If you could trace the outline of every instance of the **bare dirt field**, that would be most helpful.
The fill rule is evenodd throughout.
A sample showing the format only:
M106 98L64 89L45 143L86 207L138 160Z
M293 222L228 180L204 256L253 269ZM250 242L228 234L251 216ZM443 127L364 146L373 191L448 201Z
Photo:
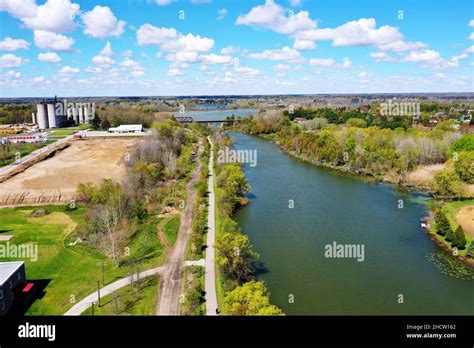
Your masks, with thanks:
M90 139L83 141L73 141L69 147L50 158L34 165L19 174L0 184L0 205L50 203L67 202L73 198L77 185L81 182L89 182L98 183L105 178L111 178L119 182L125 175L124 156L139 139L135 138L103 138L99 139Z
M474 238L474 205L470 205L462 208L456 213L455 218L456 220L471 237Z
M429 185L434 176L436 172L444 169L446 164L437 164L435 165L426 165L420 166L413 172L409 173L408 178L408 182L422 186Z

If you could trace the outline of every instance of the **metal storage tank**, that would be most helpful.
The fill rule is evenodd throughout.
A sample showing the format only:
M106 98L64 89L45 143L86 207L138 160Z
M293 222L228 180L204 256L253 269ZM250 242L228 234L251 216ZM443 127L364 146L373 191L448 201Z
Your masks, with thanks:
M49 128L56 128L57 126L56 113L54 104L47 104L47 112L48 116Z
M84 111L82 106L80 106L78 107L79 117L79 123L82 124L84 123Z
M49 128L49 124L47 114L47 109L45 104L37 104L37 119L38 125L40 129L44 129Z
M75 123L78 124L79 122L78 114L78 110L75 106L73 109L72 107L72 116Z
M83 106L84 110L84 123L88 123L89 121L89 116L90 110L88 106L86 105Z

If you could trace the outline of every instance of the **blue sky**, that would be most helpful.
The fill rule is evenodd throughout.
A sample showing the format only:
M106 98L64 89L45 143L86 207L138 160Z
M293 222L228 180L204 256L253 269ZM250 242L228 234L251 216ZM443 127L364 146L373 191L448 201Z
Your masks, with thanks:
M283 0L238 1L234 0L135 0L122 1L100 0L0 0L0 93L2 97L33 96L192 95L306 93L429 92L472 92L474 88L473 76L474 30L474 6L471 0L421 1Z

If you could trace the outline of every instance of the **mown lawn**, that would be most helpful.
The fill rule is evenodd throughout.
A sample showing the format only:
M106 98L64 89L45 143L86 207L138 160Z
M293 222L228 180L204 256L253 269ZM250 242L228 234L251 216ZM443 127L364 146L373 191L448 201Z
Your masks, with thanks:
M109 258L86 245L69 246L70 239L68 235L72 233L77 225L84 223L85 208L79 208L73 211L68 211L62 206L42 206L41 209L46 209L48 214L37 217L31 217L31 211L39 208L28 207L0 209L0 234L14 236L9 244L37 243L38 247L38 257L37 261L25 259L27 278L31 280L49 280L44 297L36 301L27 312L28 315L62 315L74 304L73 300L78 301L97 289L97 280L102 281L102 271L101 262L105 262L104 271L106 284L127 275L128 267L117 268ZM156 222L152 221L148 224L142 224L131 240L130 247L131 260L135 261L139 258L139 267L143 270L156 266L163 259L161 246L156 235ZM150 252L146 255L139 253L143 240L151 242ZM150 230L155 231L153 240ZM10 261L15 259L4 259L1 261Z

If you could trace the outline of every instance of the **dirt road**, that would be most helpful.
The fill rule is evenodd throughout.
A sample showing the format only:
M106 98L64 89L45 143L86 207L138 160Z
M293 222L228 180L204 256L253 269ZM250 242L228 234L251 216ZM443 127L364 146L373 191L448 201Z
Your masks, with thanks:
M181 217L181 222L176 241L173 249L166 263L162 274L158 298L158 306L156 312L157 315L179 315L179 305L181 290L186 248L188 237L191 233L191 227L194 209L195 191L194 186L198 180L202 164L199 158L198 164L192 174L192 178L187 185L187 199L186 206ZM203 151L203 145L199 142L198 159Z

